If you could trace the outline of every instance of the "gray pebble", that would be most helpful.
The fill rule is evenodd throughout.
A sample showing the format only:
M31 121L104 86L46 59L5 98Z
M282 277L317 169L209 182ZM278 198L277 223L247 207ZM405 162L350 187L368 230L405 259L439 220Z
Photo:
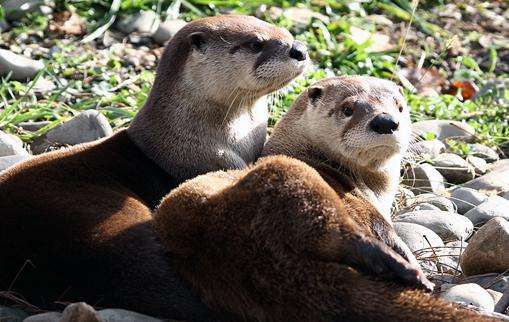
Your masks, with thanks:
M445 152L446 148L445 144L439 140L425 140L417 142L411 146L411 151L415 154L420 158L427 159L432 159L444 152Z
M20 322L24 320L28 315L27 313L19 309L11 308L0 305L0 321L11 322Z
M425 136L429 133L434 133L437 139L443 141L449 138L453 138L460 139L467 141L473 141L475 137L475 130L469 125L465 123L456 121L448 120L428 120L416 122L412 124L412 131L418 135Z
M155 32L152 37L156 42L160 44L164 44L168 41L182 28L188 23L182 20L178 19L176 20L167 20L161 23Z
M24 81L31 79L36 76L38 72L44 68L44 63L41 61L37 61L21 55L16 54L8 50L0 49L0 76L6 76L11 72L11 79L15 80Z
M28 159L30 155L9 155L11 156L6 156L0 157L0 172L5 170L14 165Z
M441 296L444 299L448 301L462 303L475 306L487 311L491 313L494 309L494 303L493 299L489 293L485 289L478 285L473 283L466 284L456 285L450 288L444 292Z
M412 201L413 204L417 204L424 203L430 204L440 209L441 210L451 212L455 212L455 207L453 203L447 198L446 197L430 193L424 193L426 194L421 194L415 197Z
M445 180L443 176L430 164L424 163L410 168L406 170L403 176L402 184L408 186L416 195L428 192L439 193L443 192L445 189Z
M121 17L118 21L115 26L118 30L126 34L129 34L133 32L136 32L144 34L153 34L157 30L160 21L158 16L155 11L150 10L144 11L143 10L131 16Z
M412 252L430 247L430 243L432 247L440 247L444 246L442 239L435 233L431 230L423 226L416 224L404 222L394 222L394 228L397 234L408 246ZM429 243L425 240L428 239ZM422 237L426 235L426 238Z
M468 155L470 156L467 156L466 160L474 169L476 173L476 174L480 175L485 174L488 168L488 164L487 164L486 160L483 159L472 155Z
M13 136L2 131L0 131L0 157L16 155L25 156L29 154L24 148L20 139Z
M457 208L457 213L464 214L475 207L479 205L489 197L487 195L476 190L469 188L462 187L458 187L451 192L450 200L455 204Z
M488 162L494 162L498 160L499 160L499 156L497 152L489 147L486 146L481 144L475 143L477 144L470 144L470 154L477 157L481 158Z
M113 133L113 131L106 117L96 110L88 110L81 113L70 120L54 128L48 132L42 137L34 141L32 145L32 150L36 153L42 153L49 147L53 145L74 145L92 141L109 136Z
M426 227L434 232L443 240L448 240L452 241L457 240L465 240L473 233L473 225L470 220L458 214L443 211L423 210L409 212L395 217L395 222L404 222L416 224Z
M451 153L444 153L437 156L433 161L433 166L446 178L447 182L458 184L464 183L475 178L475 171L473 167L465 160L458 155Z
M491 196L474 208L466 212L464 216L468 218L476 225L481 225L485 223L491 219L497 217L501 217L509 220L509 200L503 198L499 196Z

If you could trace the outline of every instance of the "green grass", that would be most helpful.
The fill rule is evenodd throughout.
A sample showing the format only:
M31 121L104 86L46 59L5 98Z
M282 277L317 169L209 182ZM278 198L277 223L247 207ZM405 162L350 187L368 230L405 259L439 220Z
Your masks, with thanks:
M114 54L100 55L88 44L80 43L81 38L55 40L56 49L51 55L43 56L47 67L39 76L54 80L58 88L38 98L32 91L35 81L27 84L5 79L0 83L0 128L19 135L23 140L29 141L83 110L91 108L101 110L115 128L126 126L147 98L154 75L154 69L138 70ZM360 44L352 40L350 32L352 25L374 33L379 26L367 17L372 14L382 15L396 23L408 24L412 16L412 2L405 0L384 0L360 2L358 7L349 6L353 1L289 1L183 0L180 7L180 17L189 20L208 15L214 15L225 9L244 14L254 14L260 3L273 4L285 8L293 6L308 7L329 17L330 23L326 24L316 18L305 28L295 25L284 17L267 20L291 30L298 39L307 43L315 66L307 75L272 98L270 125L274 124L283 115L297 95L310 84L329 75L342 75L361 74L393 79L401 65L397 60L403 39L391 50L384 52L371 52L372 39ZM509 128L507 118L509 114L509 90L505 88L489 90L477 99L463 102L457 96L447 95L427 97L406 91L413 121L438 118L466 121L476 129L480 141L492 146L509 141ZM412 28L425 36L432 37L439 46L430 46L428 42L414 43L403 48L401 57L418 62L421 52L425 53L423 62L425 67L435 66L445 75L447 80L473 80L482 88L489 80L507 78L507 74L495 74L500 47L494 46L489 50L490 64L486 67L479 67L480 57L460 56L450 58L447 53L453 35L436 23L430 9L436 6L443 6L442 1L424 1L415 12ZM89 34L109 21L111 17L129 14L141 9L157 10L163 18L173 1L161 0L120 0L118 11L111 9L112 1L92 0L57 0L55 10L72 9L86 19ZM31 36L42 40L47 32L48 19L40 15L32 15L2 37L6 43L15 43L16 37ZM27 120L48 120L53 123L34 133L23 131L16 125ZM454 74L443 67L451 63L458 67Z

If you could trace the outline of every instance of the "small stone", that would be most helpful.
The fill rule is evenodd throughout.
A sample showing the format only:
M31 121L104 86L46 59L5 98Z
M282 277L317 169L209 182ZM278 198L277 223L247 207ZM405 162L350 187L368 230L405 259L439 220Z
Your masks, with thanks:
M32 78L36 76L38 72L44 68L44 63L41 61L37 61L21 55L16 54L8 50L0 49L0 76L6 76L11 72L11 79L21 81L25 81Z
M56 87L55 83L50 80L46 78L40 77L35 83L32 88L33 92L37 94L45 94L54 90Z
M62 318L62 313L58 312L46 312L48 313L44 313L30 316L31 317L26 318L23 322L60 322L61 316Z
M9 156L15 155L28 156L29 153L25 150L20 139L13 136L2 131L0 131L0 157Z
M430 193L425 193L419 195L412 200L413 205L414 204L418 204L425 203L430 204L436 207L440 210L451 212L455 212L455 207L453 203L447 198L446 197Z
M0 17L0 33L1 33L8 30L10 27L6 20L2 17Z
M509 170L509 159L502 159L504 160L500 160L490 165L488 170L491 172L505 173L505 172Z
M167 20L161 23L155 32L152 37L156 42L160 44L164 44L173 38L176 33L185 26L187 25L187 22L183 20L178 19L176 20Z
M498 302L499 302L503 295L502 293L491 289L486 289L487 291L491 296L494 302L496 308Z
M501 217L509 220L509 201L499 196L492 196L489 197L479 205L465 213L464 216L468 218L472 221L474 225L481 225L485 223L491 219L497 217Z
M481 158L488 162L494 162L499 160L499 156L497 152L492 149L491 148L481 144L470 144L470 154L477 157Z
M470 156L467 156L466 160L469 164L473 166L474 169L476 174L480 175L485 174L488 168L486 160L483 159L472 155L468 155Z
M122 17L116 24L116 28L120 31L126 34L129 34L133 32L136 32L144 34L153 34L157 29L159 25L160 21L158 16L155 11L150 10L144 11L143 10L131 16Z
M404 222L416 224L426 227L434 232L443 240L465 240L473 233L473 225L470 220L458 214L443 211L423 210L410 212L397 216L395 220L397 222Z
M22 322L28 315L27 313L19 309L11 308L3 306L0 305L0 321L11 322Z
M465 275L471 275L495 272L502 272L509 268L509 254L508 250L509 244L509 223L506 219L500 218L493 218L477 231L469 242L469 244L460 260L460 264Z
M470 210L484 202L488 197L487 195L476 190L469 188L460 187L455 189L451 192L450 199L456 206L458 214L465 214Z
M412 252L420 250L431 247L443 247L444 244L441 238L435 233L431 230L423 226L416 224L404 222L394 222L394 228L397 234L408 246Z
M425 137L429 133L434 134L437 139L441 141L445 141L447 139L458 139L463 140L469 142L473 141L475 137L475 130L469 125L465 123L451 120L428 120L416 122L412 124L412 131L416 134Z
M18 20L23 17L30 13L37 12L35 11L40 11L40 7L44 4L44 0L4 0L0 2L3 8L6 18L11 21Z
M441 296L444 299L448 301L462 303L475 306L487 311L491 313L494 309L494 302L491 296L485 289L478 285L473 283L466 284L456 285L450 288L444 292Z
M484 288L489 288L502 293L509 289L509 276L502 276L498 273L488 273L486 274L475 275L469 276L465 276L461 279L461 283L474 283L478 284Z
M292 7L284 10L284 15L291 21L299 28L304 28L311 23L312 19L316 19L320 20L325 23L329 23L329 18L324 15L307 8Z
M121 322L130 321L135 322L139 321L144 322L160 322L164 321L149 316L134 312L126 310L120 309L107 309L99 311L99 315L104 321L111 322Z
M403 176L402 184L408 186L416 195L421 194L427 192L439 193L445 191L445 181L443 176L432 166L430 164L424 163L410 168L406 170Z
M42 137L35 140L32 145L32 150L36 153L41 153L47 150L51 145L74 145L92 141L109 136L113 133L113 131L106 117L96 110L88 110L81 113L70 120L54 128L48 132Z
M52 122L48 121L38 121L32 122L34 121L29 121L27 122L22 122L18 123L18 126L22 128L24 130L34 132L50 124Z
M404 209L397 214L399 215L405 213L422 210L426 210L441 211L441 209L431 204L427 203L420 203L418 204L413 204L409 207Z
M0 172L5 170L12 166L25 160L29 158L29 155L9 155L11 156L6 156L0 157Z
M411 150L419 157L423 159L432 159L444 152L445 152L446 148L445 144L439 140L433 139L435 140L425 140L417 142L412 146Z
M465 160L458 155L451 153L444 153L437 156L433 161L433 166L445 177L448 182L458 184L464 183L475 178L475 171L473 167Z
M489 173L468 182L462 186L483 191L497 194L504 191L509 191L509 159L505 159L496 162L491 165L489 169Z
M99 313L95 309L89 305L83 302L74 303L67 306L62 313L62 316L59 322L106 322L106 320L100 317Z

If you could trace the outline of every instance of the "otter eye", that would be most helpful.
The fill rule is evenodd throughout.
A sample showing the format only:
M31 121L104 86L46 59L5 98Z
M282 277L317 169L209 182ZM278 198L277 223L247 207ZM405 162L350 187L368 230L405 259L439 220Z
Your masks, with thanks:
M352 107L350 106L346 106L343 110L343 114L347 117L348 117L352 116L354 112Z
M263 47L263 43L259 41L250 41L246 43L243 46L254 53L258 53L262 51Z
M403 107L401 104L398 109L400 113L403 112Z

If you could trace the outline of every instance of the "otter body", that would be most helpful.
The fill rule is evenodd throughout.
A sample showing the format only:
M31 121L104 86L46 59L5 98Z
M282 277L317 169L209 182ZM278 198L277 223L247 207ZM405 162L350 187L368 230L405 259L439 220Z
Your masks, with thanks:
M46 154L8 172L0 177L0 211L2 222L0 226L0 243L3 258L0 262L1 289L13 291L40 308L62 308L54 302L86 301L99 307L122 307L149 313L156 312L164 316L193 319L206 319L207 311L199 299L174 271L171 261L155 238L151 222L151 207L155 207L164 194L178 182L145 156L128 137L124 130L100 142Z
M197 20L182 28L169 43L162 56L152 90L146 103L128 128L105 140L41 155L11 168L0 175L0 289L14 292L43 309L54 307L56 302L84 301L99 307L119 307L165 318L205 321L213 318L197 296L186 285L175 271L172 261L158 241L151 223L151 212L165 194L184 180L211 170L242 168L260 155L264 141L267 119L266 107L261 105L264 95L282 87L302 72L308 60L306 50L286 31L252 17L240 16L223 16Z
M176 269L201 297L204 302L218 314L230 314L235 321L458 321L464 320L486 321L490 319L434 298L418 288L428 289L432 287L406 246L395 233L385 211L399 173L392 171L408 143L409 125L408 112L398 88L391 82L365 77L342 77L320 81L301 95L277 126L264 151L265 156L249 169L207 174L186 182L165 197L155 213L155 223L162 243L172 255ZM271 154L285 154L293 157L275 156Z

